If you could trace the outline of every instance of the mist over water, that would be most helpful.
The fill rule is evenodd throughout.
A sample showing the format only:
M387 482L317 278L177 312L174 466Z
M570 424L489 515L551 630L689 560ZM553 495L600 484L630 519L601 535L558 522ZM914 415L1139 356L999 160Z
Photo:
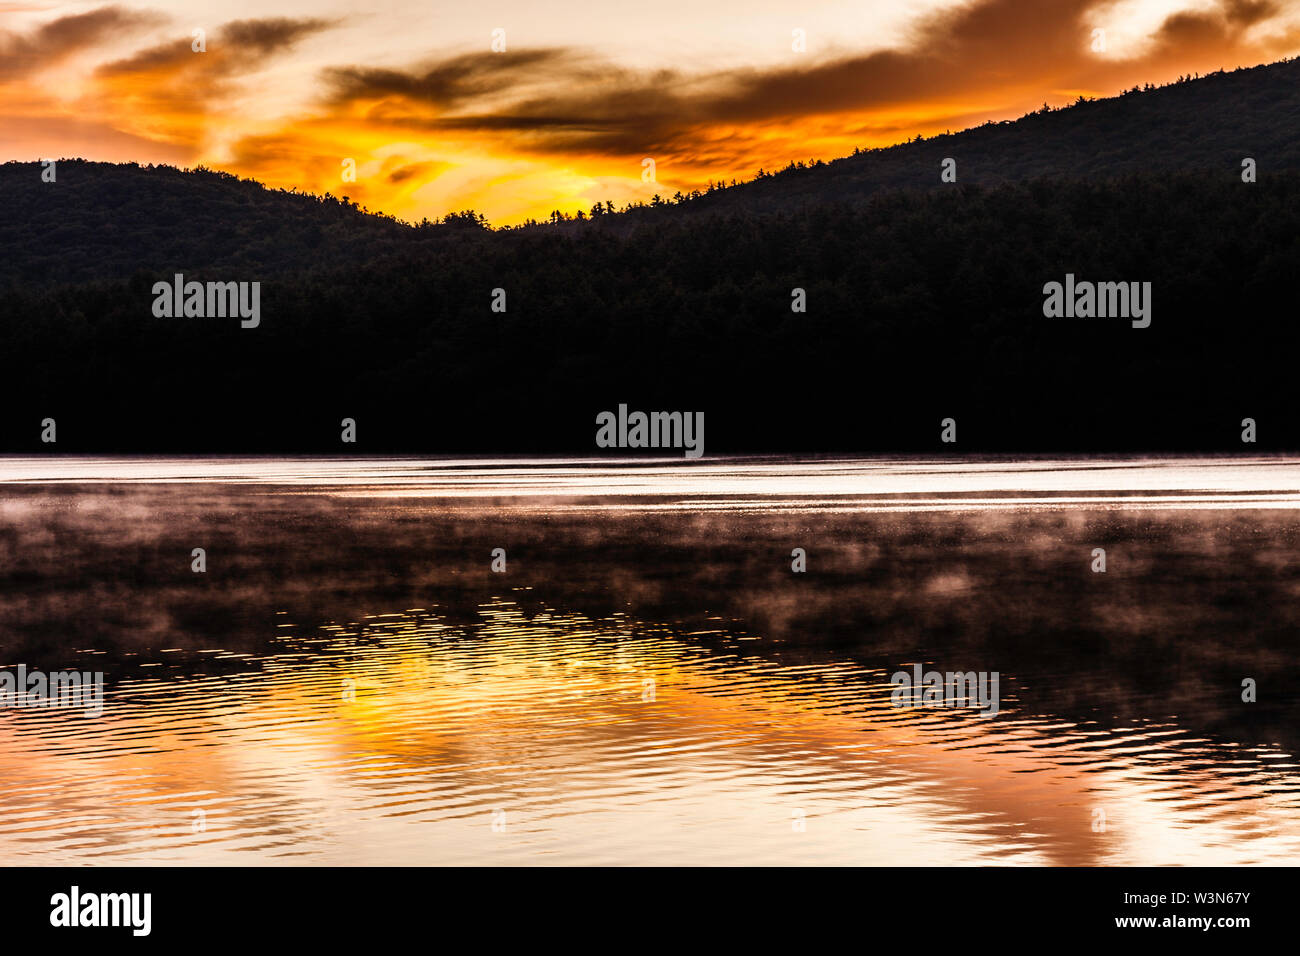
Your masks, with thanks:
M105 711L0 709L0 851L11 863L466 863L1221 864L1294 862L1300 849L1300 658L1296 657L1300 465L1296 459L727 461L663 462L6 458L0 461L0 665L105 671ZM999 672L1000 712L891 706L890 674L916 665L943 671ZM807 572L791 572L791 549L807 550ZM1258 702L1240 700L1245 677L1258 682ZM202 547L208 571L191 572L191 549ZM493 548L506 550L507 572L492 573ZM1091 571L1093 549L1106 550L1106 572Z

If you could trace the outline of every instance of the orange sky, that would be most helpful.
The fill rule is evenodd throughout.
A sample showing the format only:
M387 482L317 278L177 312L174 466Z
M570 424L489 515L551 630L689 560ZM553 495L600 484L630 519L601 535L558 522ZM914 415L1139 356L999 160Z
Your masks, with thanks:
M396 0L380 16L317 0L231 0L215 8L194 0L159 4L0 0L0 160L64 157L213 166L279 186L346 195L371 208L414 220L472 206L498 224L583 208L606 198L620 204L784 166L793 159L832 158L871 146L1023 114L1031 109L1196 72L1260 63L1300 52L1300 0L858 0L807 0L798 4L725 0L591 7L587 0L496 0L454 7ZM656 182L643 182L643 159L655 159ZM345 161L355 161L356 181L344 181ZM497 29L504 30L504 50L491 48Z

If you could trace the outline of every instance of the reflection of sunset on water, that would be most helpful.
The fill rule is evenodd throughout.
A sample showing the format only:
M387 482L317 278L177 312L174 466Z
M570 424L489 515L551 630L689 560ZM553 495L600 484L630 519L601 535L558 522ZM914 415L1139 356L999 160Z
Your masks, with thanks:
M1300 848L1297 790L1297 556L1300 465L1288 457L1070 460L730 459L664 461L10 457L0 463L0 666L106 672L106 710L98 720L67 710L0 709L0 851L15 863L782 863L1134 865L1288 863ZM892 707L890 675L909 668L1000 673L999 713L990 719L962 709ZM1258 701L1241 700L1244 677L1258 682ZM206 548L206 572L192 571L192 548Z
M376 616L355 627L285 637L256 673L167 681L133 678L113 689L107 714L97 722L59 712L0 716L0 845L11 862L151 862L234 863L253 859L328 862L789 862L870 863L1225 864L1287 861L1300 849L1294 761L1275 750L1237 748L1191 736L1171 721L1116 730L1020 715L1013 685L1003 687L1003 714L988 721L963 711L891 708L887 674L849 663L789 664L743 654L740 640L724 631L686 636L662 628L550 611L529 619L505 598L485 608L481 627L450 626L435 608ZM207 813L205 832L191 833L192 812ZM791 832L794 810L806 813L806 832ZM1106 812L1106 832L1091 829L1096 808ZM507 812L504 833L490 827L496 809ZM341 692L345 680L355 681L355 701ZM642 699L646 679L654 680L653 700Z

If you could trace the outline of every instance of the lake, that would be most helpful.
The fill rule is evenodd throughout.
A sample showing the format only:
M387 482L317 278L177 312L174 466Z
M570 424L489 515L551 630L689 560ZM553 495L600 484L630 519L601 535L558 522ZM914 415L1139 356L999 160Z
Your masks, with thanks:
M8 864L609 864L1122 865L1294 863L1300 853L1300 459L860 459L543 460L78 458L0 458L0 670L103 672L104 709L0 706L0 855ZM920 672L998 674L999 709L988 717L967 706L897 706L893 674Z

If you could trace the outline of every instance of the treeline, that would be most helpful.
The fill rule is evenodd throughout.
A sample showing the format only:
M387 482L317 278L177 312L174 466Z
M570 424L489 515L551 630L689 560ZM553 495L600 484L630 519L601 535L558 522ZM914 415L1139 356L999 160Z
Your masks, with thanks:
M605 200L582 216L557 210L548 224L496 230L474 209L413 225L369 213L347 198L274 190L221 172L66 161L49 185L36 164L0 164L0 355L0 451L594 451L595 415L618 408L706 412L705 451L945 451L1272 450L1300 448L1300 427L1292 396L1294 277L1299 274L1300 60L1125 94L828 162L798 162L780 173L620 210ZM1083 281L1152 283L1152 327L1134 330L1124 319L1045 319L1042 287L1070 273ZM261 325L243 330L236 319L154 317L152 286L178 272L193 280L261 282ZM357 445L340 444L341 418L357 419ZM939 422L957 419L957 444L941 444ZM1241 444L1242 418L1256 419L1259 443ZM56 419L58 444L41 444L41 420ZM940 161L955 158L957 182L940 182ZM1243 182L1242 159L1257 160L1258 182ZM807 311L791 309L801 288Z
M617 206L607 198L582 209L554 209L546 219L509 227L508 231L622 229L684 216L731 211L758 213L795 210L810 204L859 202L880 191L949 189L939 176L943 160L954 159L957 184L988 185L1051 178L1110 180L1125 176L1218 169L1226 181L1238 178L1243 158L1255 159L1261 175L1300 171L1300 58L1262 66L1181 78L1173 84L1136 86L1113 98L1079 100L1065 108L1044 107L1014 121L991 121L977 127L881 148L856 149L852 155L833 161L793 159L779 171L758 170L750 182L719 179L700 189L671 191L648 186L645 200ZM120 277L136 269L253 268L272 273L321 262L360 262L397 244L433 246L456 240L460 231L492 227L480 211L460 210L412 224L370 212L344 196L318 196L274 188L213 170L61 160L57 189L41 182L38 163L0 163L0 197L7 213L0 221L0 276L26 284Z
M1300 171L1300 58L1260 66L1179 78L1175 84L1136 86L1115 97L1091 99L1080 96L1070 107L1045 107L1017 120L992 121L961 132L940 134L889 147L856 150L854 155L826 163L796 160L782 170L730 189L717 190L688 205L698 209L745 208L754 211L789 209L808 202L850 201L888 189L944 189L939 167L945 158L955 159L958 183L987 185L1055 177L1106 180L1127 176L1218 169L1227 180L1239 175L1243 158L1255 158L1261 171Z
M0 281L28 287L127 276L137 270L214 271L231 274L275 275L321 263L356 264L410 242L451 241L465 228L486 226L475 213L454 213L416 229L391 217L372 214L348 198L269 189L257 182L202 168L185 172L174 167L100 163L67 158L55 163L56 182L43 182L41 164L12 162L0 165L0 196L6 212L0 221Z
M702 189L652 192L649 198L617 207L607 200L575 211L555 210L543 221L529 220L523 227L552 226L595 221L626 227L634 222L655 222L664 216L742 208L752 212L791 209L808 203L857 201L883 189L945 189L940 173L943 160L954 159L957 183L988 185L1051 177L1104 180L1132 174L1209 169L1221 169L1225 177L1238 176L1245 157L1272 172L1300 170L1300 145L1295 118L1300 112L1300 58L1266 65L1182 76L1172 83L1135 85L1114 97L1095 99L1081 95L1069 106L1044 107L1016 120L990 121L972 129L916 138L893 146L855 149L852 155L837 160L793 159L777 171L760 168L750 181L712 180Z
M1131 175L1108 181L1042 180L985 188L959 184L940 191L884 191L859 204L821 203L769 214L732 210L610 229L488 231L481 228L438 228L417 242L387 239L388 224L323 204L311 214L336 233L332 251L295 270L258 263L219 278L262 281L260 328L242 330L235 319L153 317L151 285L190 264L59 286L9 281L3 291L4 375L0 383L0 449L52 451L39 441L41 419L56 418L59 451L594 452L595 415L618 406L706 412L705 454L727 451L938 451L1273 450L1300 447L1293 388L1295 276L1300 273L1300 181L1265 172L1255 184L1216 172ZM1136 330L1124 319L1045 319L1043 285L1070 273L1087 280L1152 282L1152 327ZM1259 444L1241 445L1242 418L1257 419ZM957 445L941 445L939 421L957 419ZM357 419L358 444L339 443L343 417ZM793 289L804 289L807 312L792 312ZM494 289L505 290L506 312L493 312Z

